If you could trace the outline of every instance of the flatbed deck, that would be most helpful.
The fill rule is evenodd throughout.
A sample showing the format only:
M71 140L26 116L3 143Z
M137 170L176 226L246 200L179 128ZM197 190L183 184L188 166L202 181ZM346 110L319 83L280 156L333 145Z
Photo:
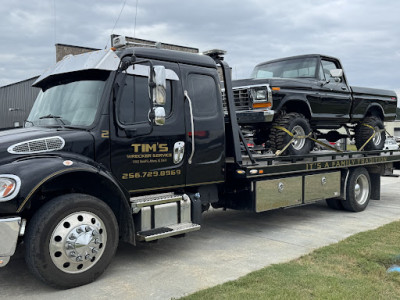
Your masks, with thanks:
M230 165L229 169L235 171L235 178L241 178L252 179L282 175L289 175L304 172L317 172L323 170L329 170L359 166L370 166L388 163L400 162L400 149L398 150L364 151L360 152L347 151L339 153L330 151L320 151L311 153L300 157L296 156L277 156L273 154L253 155L255 163L252 162L249 156L243 156L241 165L237 167L234 166L234 159L227 158L227 164Z

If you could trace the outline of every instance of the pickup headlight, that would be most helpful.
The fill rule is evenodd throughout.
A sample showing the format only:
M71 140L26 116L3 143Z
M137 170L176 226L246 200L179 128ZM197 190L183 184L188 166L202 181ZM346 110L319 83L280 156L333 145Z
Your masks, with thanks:
M272 92L268 84L263 86L258 86L256 87L254 86L250 88L250 92L253 103L253 108L271 108L272 106Z
M19 177L14 175L8 174L1 174L0 177L0 202L2 202L10 200L14 198L18 193L21 185L21 181Z

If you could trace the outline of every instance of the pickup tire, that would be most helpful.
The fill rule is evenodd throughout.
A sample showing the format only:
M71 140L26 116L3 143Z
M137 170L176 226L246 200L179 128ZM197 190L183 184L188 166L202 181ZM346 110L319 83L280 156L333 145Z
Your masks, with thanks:
M346 200L342 201L343 206L346 210L354 212L359 212L365 210L369 203L371 194L371 183L369 173L363 166L350 170L350 172L347 180L346 189Z
M361 148L374 133L373 127L376 131L384 129L384 125L381 119L375 116L368 116L363 121L358 124L355 129L355 142L357 149L361 149ZM374 150L382 150L384 147L386 137L385 130L380 132L376 133L374 137L367 143L363 150L369 151Z
M274 121L272 125L270 137L271 147L274 152L282 149L291 141L292 137L288 133L278 127L282 127L291 132L292 134L300 136L307 136L312 131L309 122L303 115L299 113L292 112L280 116ZM308 154L312 149L314 144L311 139L306 138L294 140L287 148L283 154L286 155L294 155L298 156Z
M75 287L92 282L102 274L110 263L116 251L119 238L118 225L114 213L106 203L92 196L81 194L67 194L55 198L48 202L40 208L29 222L25 239L26 246L25 259L28 267L35 276L50 286L63 289Z

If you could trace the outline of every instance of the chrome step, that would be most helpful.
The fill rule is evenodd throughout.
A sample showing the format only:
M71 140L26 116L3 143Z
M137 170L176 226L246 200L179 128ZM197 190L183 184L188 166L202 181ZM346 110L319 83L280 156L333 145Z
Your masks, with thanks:
M142 231L137 233L137 237L139 241L145 241L147 242L163 238L165 238L193 231L199 230L201 227L200 225L191 223L179 223L181 224L176 224L150 230L146 231Z
M143 196L135 197L130 198L131 206L133 209L137 208L141 208L147 206L162 204L179 201L183 199L183 195L177 195L173 193L164 193L160 194L156 194Z

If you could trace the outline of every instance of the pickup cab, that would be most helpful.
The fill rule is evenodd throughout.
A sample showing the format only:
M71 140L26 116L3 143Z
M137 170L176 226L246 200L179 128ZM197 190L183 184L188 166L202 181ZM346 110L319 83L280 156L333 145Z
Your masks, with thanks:
M341 62L337 58L316 54L310 54L273 60L256 65L250 79L239 80L233 81L233 87L239 123L243 126L251 128L254 132L255 141L260 144L269 141L272 149L277 150L284 148L293 137L281 129L284 128L296 136L314 136L314 138L324 138L331 142L335 142L343 137L354 137L357 148L363 150L382 150L385 140L384 121L392 121L396 118L397 97L395 91L350 86L345 75ZM297 139L285 150L287 154L300 155L308 153L313 148L313 141L309 139ZM336 131L321 133L320 129L336 130L342 127L346 128L348 134L344 136Z

